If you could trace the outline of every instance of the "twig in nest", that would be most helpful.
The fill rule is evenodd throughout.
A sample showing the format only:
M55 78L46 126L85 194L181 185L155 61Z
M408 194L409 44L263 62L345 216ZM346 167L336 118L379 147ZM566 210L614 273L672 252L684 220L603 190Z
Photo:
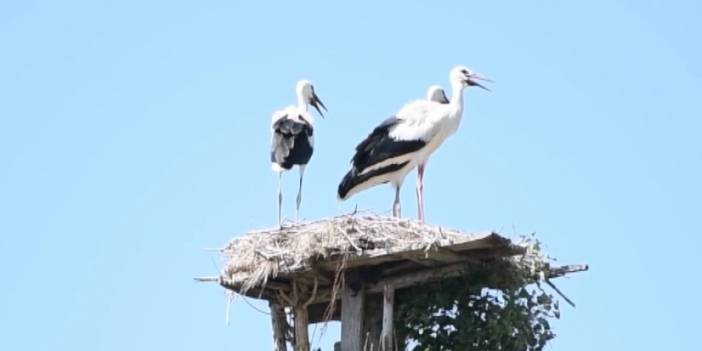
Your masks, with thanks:
M546 279L545 278L545 282L552 288L568 303L574 308L576 307L576 305L555 286L550 280Z
M227 300L225 310L225 325L229 326L230 308L231 304L235 297L236 297L236 293L232 291L228 291L227 296Z
M344 255L341 260L340 260L335 273L334 281L332 284L329 304L325 310L323 320L326 322L322 330L322 334L325 332L326 324L332 317L336 307L336 303L337 297L339 291L345 284L343 271L345 271L348 255Z
M272 260L270 259L274 257L274 256L267 254L260 250L255 250L254 252L259 255L263 257L268 260Z
M353 248L360 254L362 253L362 249L359 248L348 235L344 229L338 229L344 236L348 241Z
M443 235L443 233L441 229L441 227L439 227L439 233L437 234L433 234L427 245L424 250L425 254L427 254L431 248L435 246L440 234Z
M193 278L196 282L214 282L221 283L221 277L197 277Z

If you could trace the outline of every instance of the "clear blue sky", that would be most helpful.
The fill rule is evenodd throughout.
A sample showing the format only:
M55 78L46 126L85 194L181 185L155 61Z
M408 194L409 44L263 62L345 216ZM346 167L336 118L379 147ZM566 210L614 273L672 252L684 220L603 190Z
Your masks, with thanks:
M462 63L495 80L492 93L470 89L466 94L467 108L460 130L434 156L425 174L428 222L469 230L499 230L507 234L537 232L549 253L564 263L590 263L591 271L558 282L579 308L563 307L563 318L554 325L558 335L550 350L697 350L700 309L695 297L701 286L698 265L702 187L702 87L701 4L693 1L557 1L353 2L342 5L327 1L272 3L253 1L25 1L0 2L0 350L270 350L269 319L239 300L232 309L230 326L224 325L224 293L215 285L193 283L192 276L215 274L221 262L211 250L246 230L275 224L275 177L268 164L270 114L293 101L295 81L309 77L329 109L327 120L318 119L316 151L307 173L303 215L310 219L360 208L389 212L393 194L389 187L378 187L342 204L334 193L357 141L406 102L423 96L429 84L446 84L449 69ZM403 193L405 215L416 215L412 174ZM285 213L294 214L295 174L286 177Z

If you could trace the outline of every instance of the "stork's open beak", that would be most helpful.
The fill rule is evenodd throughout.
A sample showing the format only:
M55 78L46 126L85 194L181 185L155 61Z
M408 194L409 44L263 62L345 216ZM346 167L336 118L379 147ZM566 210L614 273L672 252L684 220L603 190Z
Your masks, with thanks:
M489 79L476 74L472 74L467 80L466 78L466 83L470 86L477 86L485 90L489 91L491 90L478 82L476 81L479 80L487 82L493 82Z
M317 110L320 115L324 118L324 116L320 108L320 107L326 111L327 111L327 109L323 103L315 93L314 92L310 100L310 104Z

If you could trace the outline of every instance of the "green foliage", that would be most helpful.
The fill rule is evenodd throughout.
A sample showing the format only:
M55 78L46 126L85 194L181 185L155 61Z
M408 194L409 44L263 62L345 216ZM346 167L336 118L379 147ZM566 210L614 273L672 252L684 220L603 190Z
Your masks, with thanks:
M526 286L528 280L510 264L501 265L497 262L486 268L476 269L463 277L415 287L399 292L397 302L397 317L398 335L406 335L411 341L412 351L457 351L470 350L537 351L542 350L546 343L554 337L548 319L559 317L558 301L537 286Z

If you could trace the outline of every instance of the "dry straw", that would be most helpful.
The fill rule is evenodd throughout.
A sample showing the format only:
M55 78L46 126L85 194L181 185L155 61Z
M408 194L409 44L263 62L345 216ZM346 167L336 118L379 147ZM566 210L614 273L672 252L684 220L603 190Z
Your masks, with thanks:
M370 214L351 214L269 229L252 231L231 241L222 251L227 262L221 278L228 284L241 287L241 292L245 292L253 287L265 285L268 279L277 277L281 273L289 274L309 270L315 262L328 259L349 256L359 256L372 252L397 252L422 249L427 250L439 246L444 246L467 241L475 237L462 232L424 224L411 220L386 217Z

